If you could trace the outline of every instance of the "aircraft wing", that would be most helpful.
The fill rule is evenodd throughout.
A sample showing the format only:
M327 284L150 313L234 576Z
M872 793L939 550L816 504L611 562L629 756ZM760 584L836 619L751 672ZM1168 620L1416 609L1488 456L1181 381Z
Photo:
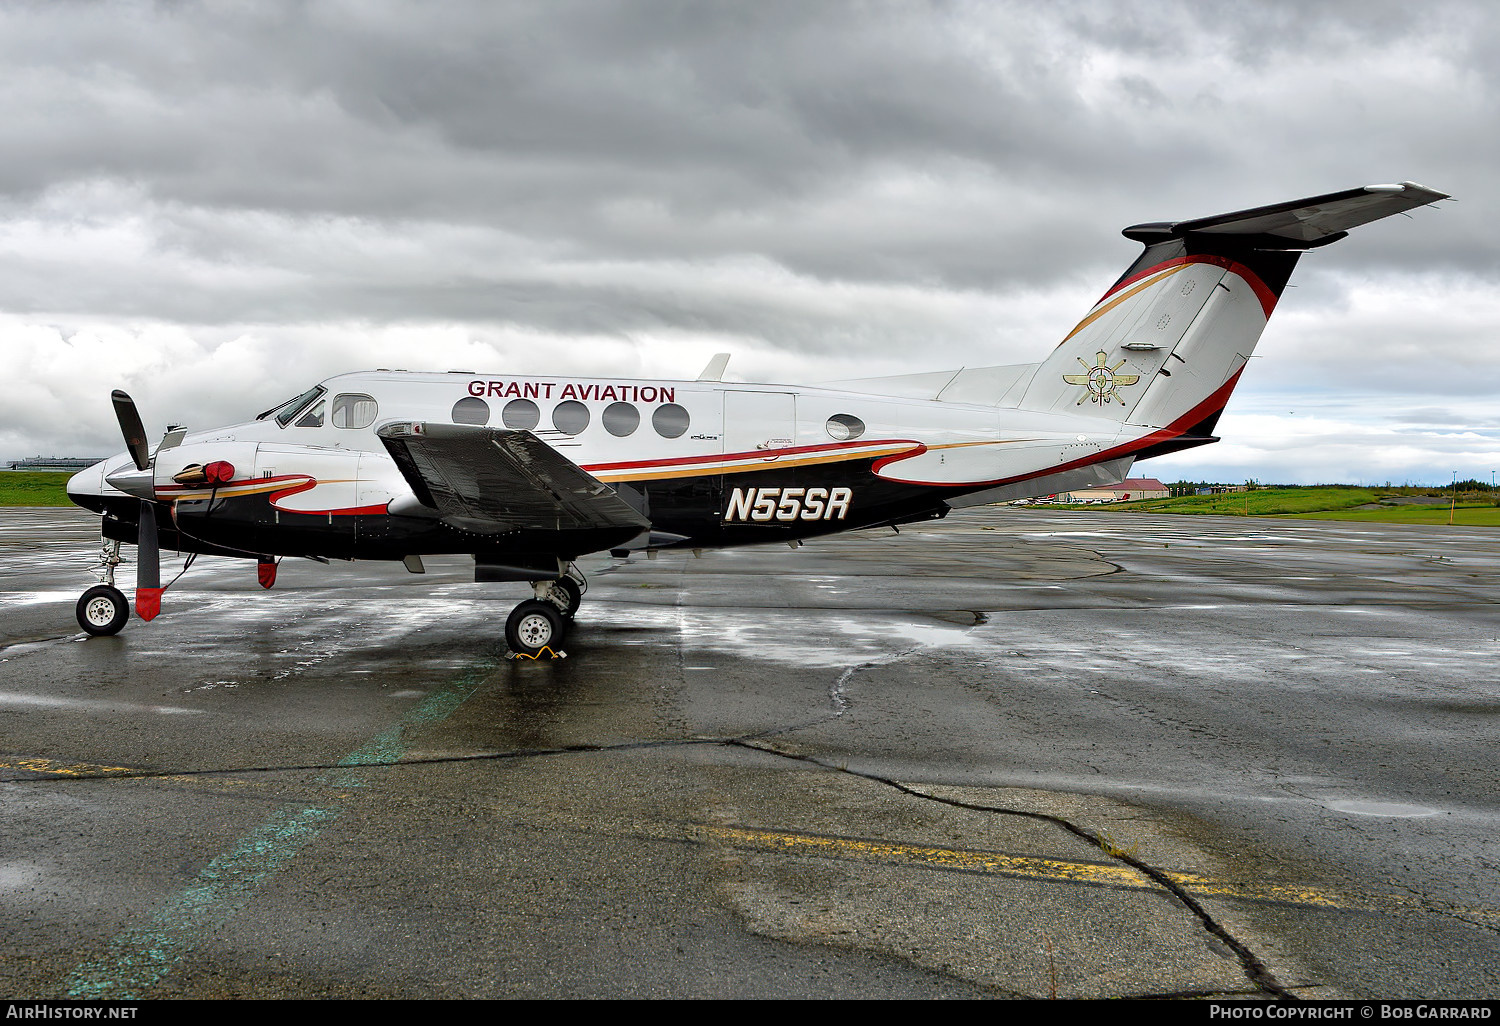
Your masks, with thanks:
M519 530L572 530L633 527L648 530L651 522L610 488L528 431L465 425L414 422L386 424L376 431L421 503L453 526L480 533L498 533Z

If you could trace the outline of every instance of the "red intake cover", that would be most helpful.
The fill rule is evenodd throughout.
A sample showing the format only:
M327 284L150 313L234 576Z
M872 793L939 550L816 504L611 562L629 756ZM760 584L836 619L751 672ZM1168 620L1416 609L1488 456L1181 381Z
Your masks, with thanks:
M208 483L212 485L222 485L233 479L235 471L233 465L225 461L215 461L207 464L203 469L204 475Z
M156 617L160 611L161 598L164 588L136 588L136 614L142 621L148 621Z

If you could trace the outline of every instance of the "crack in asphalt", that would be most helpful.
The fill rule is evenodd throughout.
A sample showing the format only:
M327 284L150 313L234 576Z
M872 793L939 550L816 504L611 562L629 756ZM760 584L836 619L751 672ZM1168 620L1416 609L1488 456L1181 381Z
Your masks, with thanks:
M738 739L721 741L725 746L739 747L806 763L882 784L907 795L966 810L1015 816L1053 824L1089 843L1107 856L1129 866L1155 882L1174 896L1197 917L1206 930L1229 946L1239 960L1247 976L1260 992L1280 1000L1297 1001L1302 1000L1283 986L1251 949L1232 934L1183 888L1162 871L1111 844L1108 839L1078 826L1064 817L1053 814L970 803L927 793L887 777L828 763L816 757L780 751Z
M838 676L828 691L831 707L835 718L841 717L851 708L851 703L844 691L845 685L859 672L884 666L900 661L913 653L927 646L921 642L900 651L848 667ZM811 725L825 721L819 720L801 724L752 734L746 737L762 737L799 730Z

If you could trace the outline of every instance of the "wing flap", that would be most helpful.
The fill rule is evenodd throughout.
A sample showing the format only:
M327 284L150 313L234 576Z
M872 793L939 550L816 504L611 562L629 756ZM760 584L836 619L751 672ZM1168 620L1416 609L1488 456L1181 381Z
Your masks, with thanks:
M441 519L465 530L488 534L516 530L579 530L632 527L647 530L651 522L613 490L528 431L473 426L416 422L388 424L376 431L420 501L436 510Z

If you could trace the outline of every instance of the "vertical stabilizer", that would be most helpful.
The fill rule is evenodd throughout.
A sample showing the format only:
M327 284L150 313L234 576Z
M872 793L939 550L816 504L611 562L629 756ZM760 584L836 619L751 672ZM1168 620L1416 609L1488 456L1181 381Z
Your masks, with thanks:
M1411 183L1369 187L1189 221L1138 225L1123 230L1126 237L1142 242L1146 249L1038 369L1018 405L1026 409L1089 416L1118 423L1173 428L1178 434L1209 435L1303 251L1343 239L1349 228L1447 197Z

